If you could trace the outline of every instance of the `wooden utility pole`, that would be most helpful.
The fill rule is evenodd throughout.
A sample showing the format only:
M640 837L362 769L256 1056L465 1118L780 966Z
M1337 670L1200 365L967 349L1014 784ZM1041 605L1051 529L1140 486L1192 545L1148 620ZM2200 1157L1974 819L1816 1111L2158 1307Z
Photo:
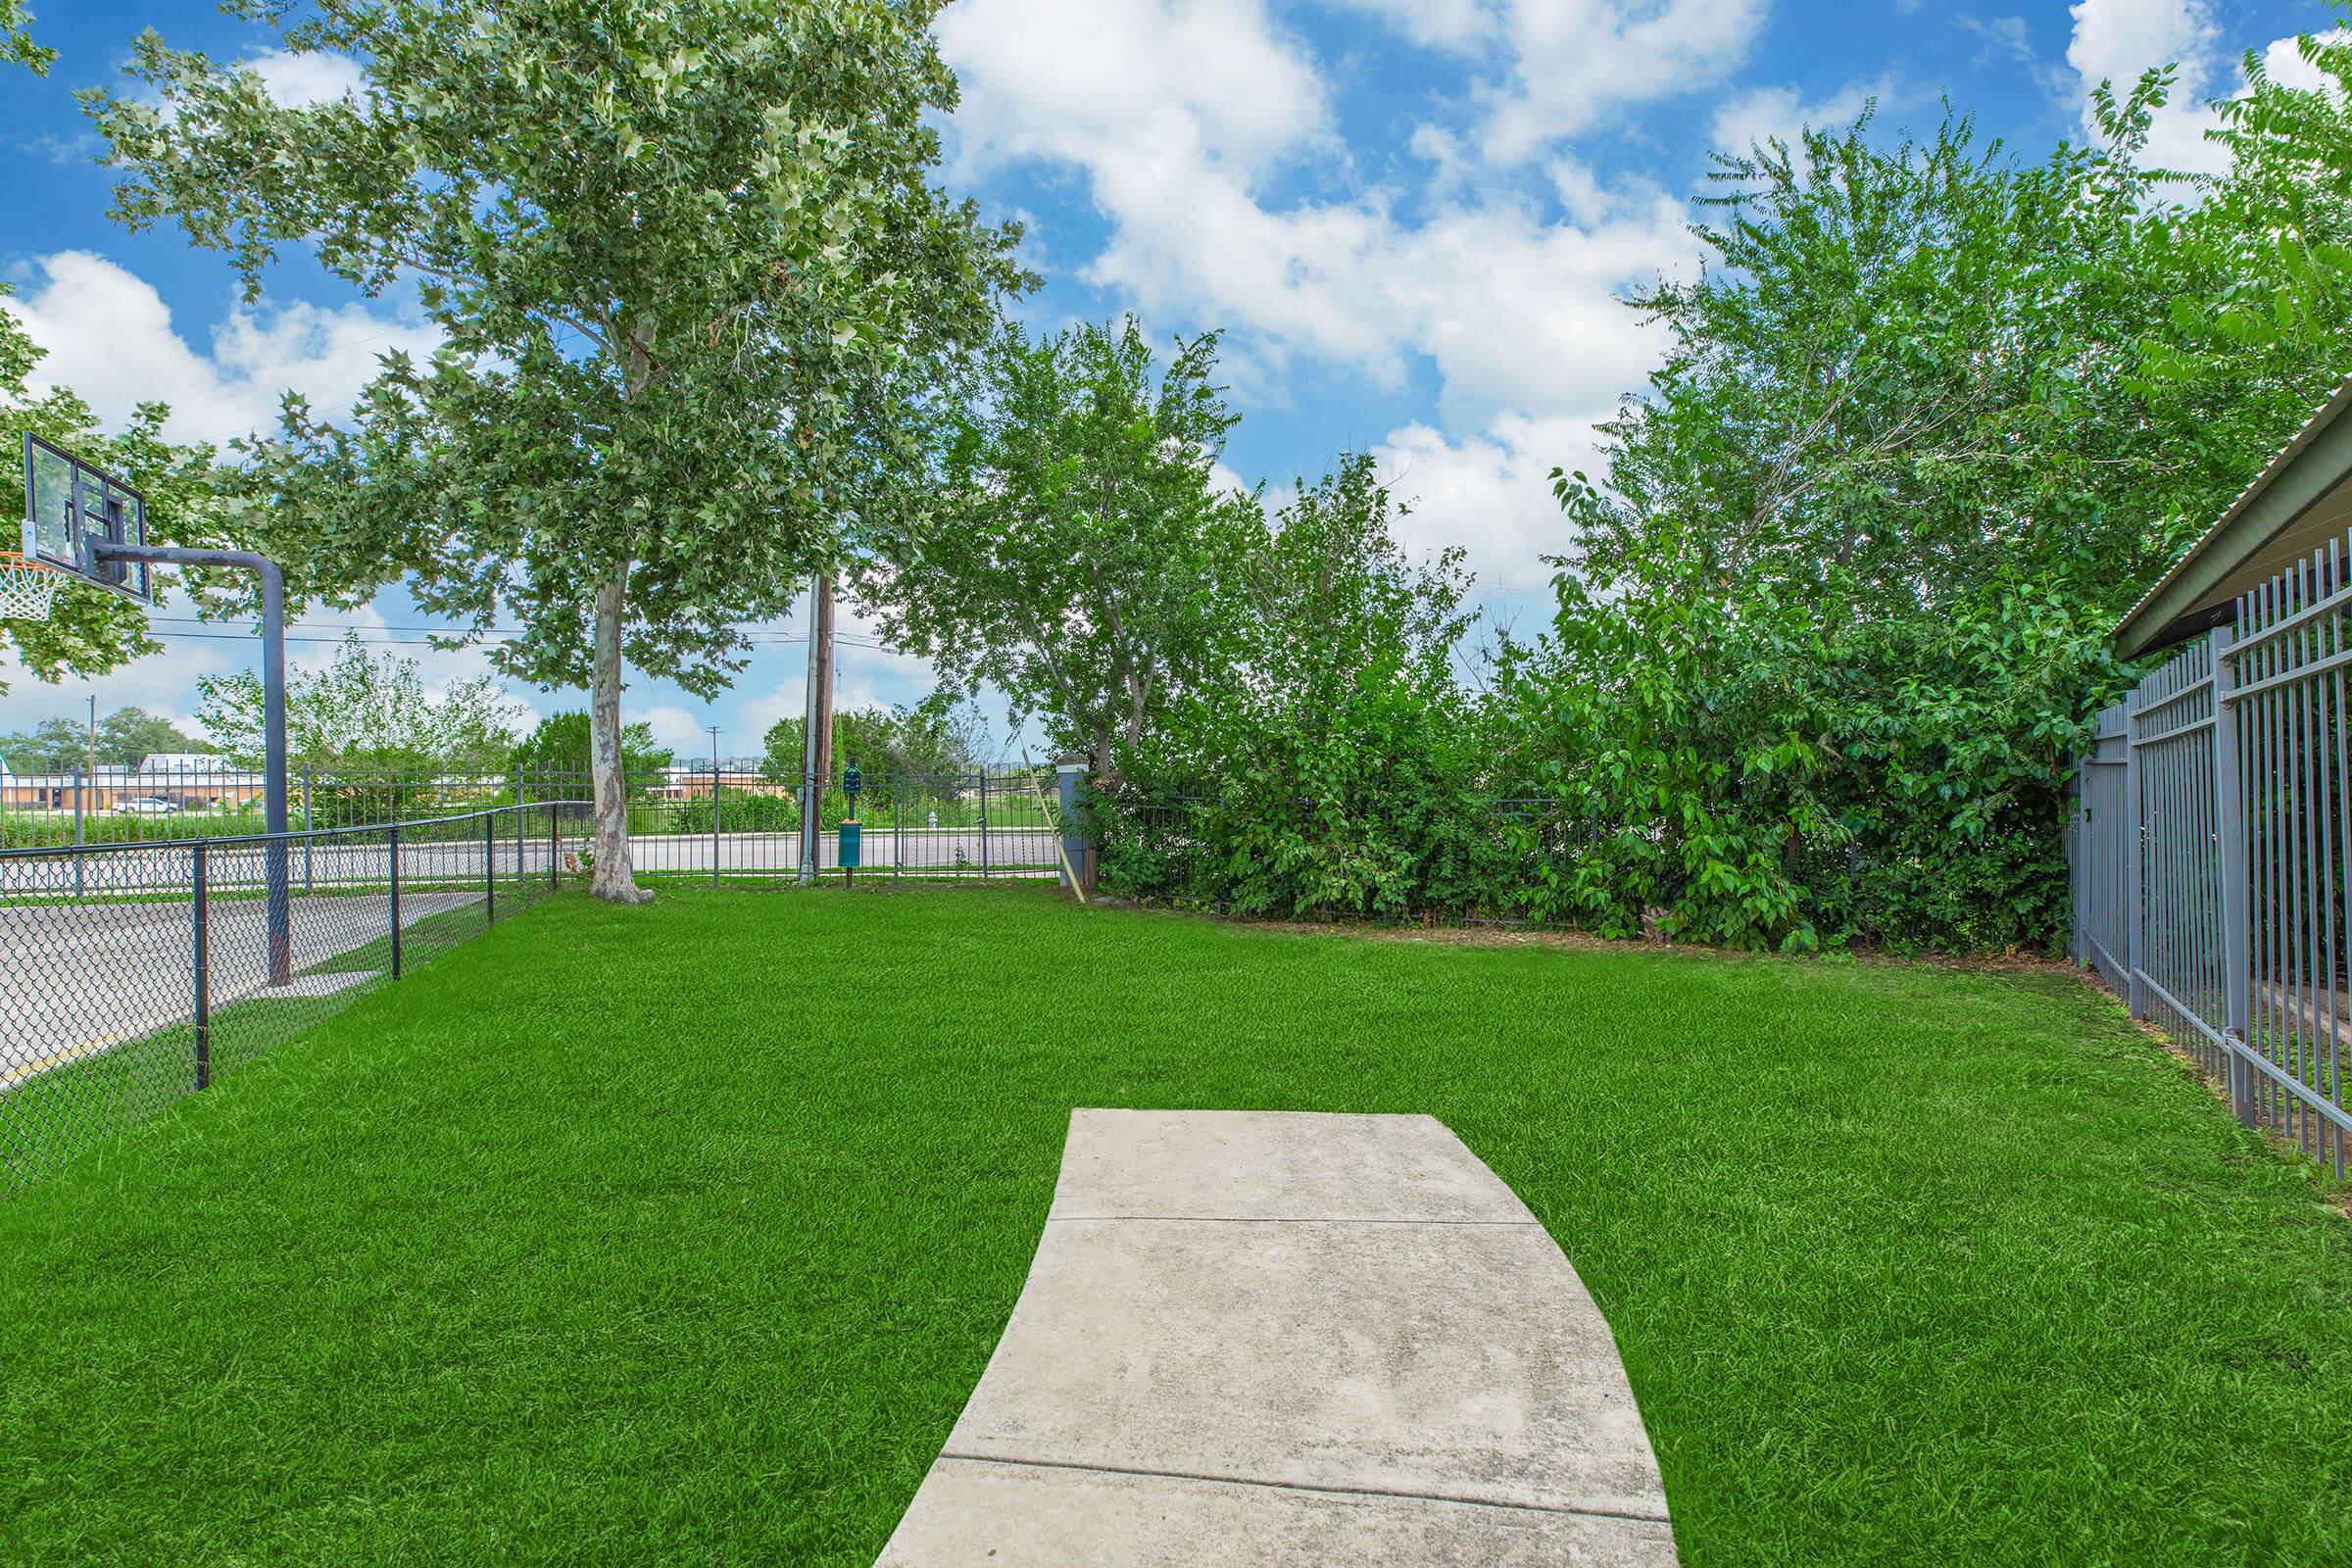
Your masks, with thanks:
M810 585L806 692L804 710L803 764L799 790L800 847L799 882L805 886L814 881L818 867L819 794L817 760L819 651L824 642L817 630L817 606L823 595L823 579L815 579Z
M813 595L816 608L815 624L811 634L815 638L814 655L817 662L816 686L816 780L820 795L834 777L834 701L835 667L834 645L835 605L833 584L828 576L817 577Z

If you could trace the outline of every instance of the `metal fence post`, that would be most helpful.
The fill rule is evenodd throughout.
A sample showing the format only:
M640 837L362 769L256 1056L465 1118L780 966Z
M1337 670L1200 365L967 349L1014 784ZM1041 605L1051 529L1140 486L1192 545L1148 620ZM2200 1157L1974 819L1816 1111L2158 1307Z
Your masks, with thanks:
M990 872L990 856L988 810L989 796L988 792L989 780L987 765L983 764L979 771L979 815L981 861L981 877L985 882Z
M720 778L715 760L713 765L711 795L712 814L712 883L714 890L720 886L719 872L721 849L720 808Z
M78 851L85 843L85 808L84 804L85 772L78 764L74 770L74 841ZM74 892L77 899L84 895L84 857L78 853L74 856Z
M895 768L892 774L893 855L893 877L894 885L899 881L903 862L902 796L904 787L904 774Z
M402 931L400 886L401 868L400 825L396 822L389 826L389 915L390 976L396 980L400 978L402 963Z
M483 843L485 858L484 875L486 926L495 923L496 888L495 862L496 851L495 811L484 812L484 826Z
M193 928L192 937L194 1042L194 1088L200 1092L209 1087L211 1076L211 1019L209 958L209 845L199 840L192 853Z
M1085 765L1081 760L1069 759L1056 762L1057 794L1064 862L1069 869L1064 872L1062 881L1076 892L1091 878L1087 858L1088 845L1080 815L1080 787ZM1078 883L1071 883L1073 874Z
M313 806L314 794L313 763L306 761L303 772L303 825L306 833L315 829ZM314 891L313 845L307 837L304 846L304 884L306 893Z
M2145 848L2139 757L2139 689L2135 685L2125 700L2125 793L2127 820L2122 826L2129 852L2126 882L2126 999L2130 1014L2135 1018L2147 1017L2148 1001L2143 980L2143 879Z
M555 804L551 802L547 806L549 828L548 842L550 874L549 886L551 893L560 887L560 860L559 813Z
M2247 823L2235 692L2236 677L2233 629L2225 625L2211 631L2214 689L2214 805L2220 897L2221 959L2225 992L2226 1078L2234 1113L2243 1125L2254 1125L2253 1070L2244 1057L2251 1005L2250 868L2248 863Z
M2085 862L2087 849L2082 823L2085 808L2082 786L2088 767L2088 757L2082 756L2076 759L2074 777L2066 792L2066 822L2062 834L2062 847L2068 868L2070 924L2068 954L2079 969L2087 963L2083 930L2085 903ZM2093 754L2096 747L2095 732L2091 743Z

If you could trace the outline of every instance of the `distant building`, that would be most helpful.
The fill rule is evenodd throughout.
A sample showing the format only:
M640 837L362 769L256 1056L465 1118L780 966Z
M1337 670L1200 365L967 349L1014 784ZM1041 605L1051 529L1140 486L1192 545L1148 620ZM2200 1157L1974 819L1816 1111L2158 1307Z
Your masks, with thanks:
M39 774L17 773L0 761L0 808L71 811L78 805L86 812L103 812L130 800L162 800L186 808L241 806L263 794L263 776L257 771L238 768L231 760L213 754L154 754L136 769L119 766Z
M648 790L649 799L674 801L708 798L712 792L713 775L710 761L707 760L662 767L661 781ZM753 759L723 759L716 779L728 795L789 796L792 792L788 785L763 777Z
M2128 613L2112 635L2118 656L2131 661L2236 621L2241 595L2271 590L2273 579L2282 571L2305 569L2305 591L2316 597L2341 590L2352 570L2336 549L2352 519L2352 379L2345 381ZM2320 636L2317 623L2298 636Z
M215 753L156 753L143 758L138 770L143 776L167 775L174 777L213 776L224 773L245 771L234 766L230 759Z

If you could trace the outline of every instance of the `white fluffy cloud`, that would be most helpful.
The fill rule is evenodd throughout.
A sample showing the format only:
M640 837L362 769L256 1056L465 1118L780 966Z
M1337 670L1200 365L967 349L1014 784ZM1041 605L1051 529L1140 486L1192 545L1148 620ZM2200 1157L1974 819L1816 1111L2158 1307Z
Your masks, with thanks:
M346 409L376 369L376 356L398 347L427 355L440 341L439 330L421 321L383 317L359 304L329 309L306 303L233 309L214 330L207 353L192 347L173 325L172 313L152 284L108 259L87 252L66 251L39 258L16 297L0 301L47 354L32 377L37 386L68 386L92 404L102 421L118 425L139 401L162 400L172 407L167 432L175 439L219 441L274 424L282 392L299 389L321 414Z
M1170 133L1182 137L1186 154L1246 174L1327 130L1328 105L1323 83L1300 44L1278 30L1259 0L1092 0L1074 7L1062 0L973 0L947 10L936 26L943 51L964 80L964 102L954 120L967 169L1020 156L1082 162L1109 150L1133 159Z
M2228 167L2228 152L2204 136L2218 122L2209 106L2214 100L2243 94L2248 88L2239 63L2240 45L2226 41L2209 0L2080 0L2070 8L2073 29L2066 58L2082 100L2082 124L2086 135L2100 135L2088 95L2102 81L2111 82L2119 96L2130 91L2146 69L2174 64L2179 67L2170 100L2151 122L2146 161L2156 167L2194 173L2219 172ZM2257 50L2272 78L2301 88L2321 85L2325 78L2302 59L2295 36L2271 40Z
M1416 45L1471 55L1487 67L1472 94L1481 120L1477 139L1483 156L1497 166L1517 166L1598 124L1612 108L1710 89L1744 62L1767 18L1769 0L1320 0L1326 8L1375 18Z
M2208 67L2220 36L2204 0L2081 0L2069 9L2075 26L2067 53L2068 63L2087 83L2109 78L2126 85L2149 67L2178 62L2200 73Z
M366 78L360 65L350 57L330 52L296 52L277 50L259 54L241 63L261 75L272 100L283 107L301 107L331 101L359 91Z
M2069 9L2074 24L2067 55L2083 96L2082 122L2086 135L2100 135L2088 95L2102 81L2112 82L2119 96L2129 92L2145 70L2170 64L2180 67L2170 100L2151 122L2146 158L2153 166L2190 172L2213 172L2227 167L2227 154L2203 138L2214 122L2207 103L2240 85L2221 47L2221 35L2206 0L2081 0Z
M709 758L710 738L698 711L670 704L657 704L647 707L625 707L622 717L624 723L644 722L649 725L658 744L674 752L682 759ZM720 740L722 751L726 749L726 737L722 734Z
M9 689L0 699L0 732L28 731L42 721L56 717L84 718L86 701L95 694L101 717L124 707L137 707L152 714L168 718L192 737L205 735L194 717L199 676L227 674L251 662L245 657L253 645L224 640L194 639L170 643L166 654L129 662L94 681L70 678L53 685L38 681L25 671L12 645L0 649L0 681Z
M1428 555L1450 546L1461 546L1482 592L1507 594L1543 586L1552 573L1542 557L1568 553L1573 542L1550 487L1551 468L1586 466L1595 447L1592 419L1512 415L1499 418L1480 436L1454 438L1418 421L1396 430L1374 450L1380 472L1395 496L1412 510L1399 530L1400 539L1416 554Z
M1642 378L1653 346L1617 292L1691 257L1680 205L1651 191L1608 192L1587 178L1562 224L1510 198L1453 202L1406 223L1385 190L1268 203L1271 174L1334 148L1325 88L1302 43L1279 30L1256 0L1108 0L1080 14L1043 0L968 0L942 18L942 46L964 82L960 158L973 173L1023 158L1082 169L1111 236L1080 274L1154 316L1236 327L1236 355L1260 362L1303 352L1397 385L1417 356L1436 366L1447 423L1475 423L1503 411L1584 411ZM1524 29L1547 7L1521 0L1502 21Z
M1744 62L1766 17L1766 0L1504 0L1497 19L1512 61L1505 77L1481 91L1487 114L1482 143L1488 159L1498 164L1515 164L1592 126L1613 107L1701 91L1721 81Z
M1396 388L1421 365L1438 379L1437 418L1394 430L1376 452L1397 494L1416 506L1404 537L1420 550L1462 544L1487 590L1526 590L1546 578L1540 555L1569 548L1546 475L1590 458L1592 423L1644 379L1662 345L1622 300L1623 291L1696 263L1683 201L1642 181L1606 182L1555 141L1589 125L1604 106L1702 88L1744 57L1763 0L1496 0L1425 7L1381 0L1325 0L1332 7L1379 18L1421 44L1472 49L1486 86L1457 108L1476 122L1462 133L1425 124L1411 141L1437 177L1413 193L1358 182L1333 128L1330 96L1303 42L1281 29L1257 0L1106 0L1079 11L1044 0L966 0L942 17L942 47L963 82L958 158L973 177L1023 161L1081 172L1109 237L1078 273L1152 318L1229 326L1228 352L1245 380L1303 355ZM1493 170L1542 149L1561 220Z
M1734 93L1716 106L1709 123L1716 150L1741 156L1753 145L1763 145L1775 139L1795 147L1804 128L1838 131L1849 126L1872 101L1886 104L1895 95L1891 80L1882 77L1875 80L1851 83L1823 98L1808 100L1796 86L1786 84L1761 85Z
M2262 52L2263 67L2272 79L2282 84L2309 89L2328 84L2331 79L2303 59L2298 38L2290 36L2272 41ZM2343 29L2334 29L2319 35L2324 42L2340 44L2350 35Z
M1493 34L1496 19L1480 0L1322 0L1329 9L1372 17L1389 25L1405 38L1424 47L1447 49L1465 48Z

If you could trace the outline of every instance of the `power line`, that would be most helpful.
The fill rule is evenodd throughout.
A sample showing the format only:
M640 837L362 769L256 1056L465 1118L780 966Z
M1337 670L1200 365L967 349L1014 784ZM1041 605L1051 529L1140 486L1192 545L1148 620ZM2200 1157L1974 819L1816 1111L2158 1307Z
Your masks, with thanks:
M167 630L151 631L149 635L159 640L228 640L248 642L257 640L257 633L244 633ZM375 637L362 636L358 639L365 644L375 645L430 647L434 644L423 638ZM286 643L307 643L338 645L346 639L341 637L304 636L289 633L283 638Z
M336 631L354 637L366 645L434 647L433 637L461 637L496 640L518 636L522 633L506 627L479 632L453 632L431 627L375 627L323 625L319 623L299 623L316 630ZM155 628L154 621L173 620L188 625L218 624L189 617L151 617L149 635L159 640L220 640L254 641L259 634L251 632L204 631ZM741 641L755 647L799 646L808 642L806 636L784 635L746 635ZM346 636L300 636L289 630L285 640L290 643L340 644ZM890 652L888 644L835 635L834 644ZM403 631L429 633L425 636L384 635Z

